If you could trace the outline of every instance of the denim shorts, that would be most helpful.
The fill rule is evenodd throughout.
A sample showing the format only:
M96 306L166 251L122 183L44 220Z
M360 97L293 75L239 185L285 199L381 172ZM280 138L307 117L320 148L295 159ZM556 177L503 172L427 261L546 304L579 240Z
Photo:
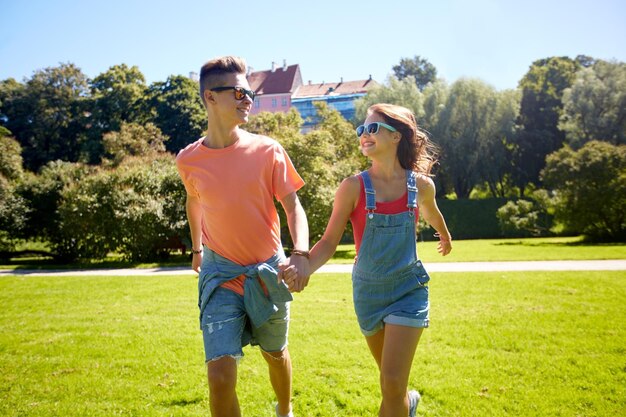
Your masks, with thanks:
M276 303L277 311L263 324L257 328L252 325L246 313L242 296L228 289L217 287L212 294L201 318L201 324L206 361L216 360L224 356L230 356L236 359L243 357L243 352L242 348L248 344L257 345L266 352L280 352L286 348L288 341L289 313L289 303Z
M421 328L429 327L429 293L428 282L430 278L420 262L418 261L393 274L381 276L356 269L353 272L353 294L355 310L362 334L366 336L372 336L382 329L385 324L390 324Z

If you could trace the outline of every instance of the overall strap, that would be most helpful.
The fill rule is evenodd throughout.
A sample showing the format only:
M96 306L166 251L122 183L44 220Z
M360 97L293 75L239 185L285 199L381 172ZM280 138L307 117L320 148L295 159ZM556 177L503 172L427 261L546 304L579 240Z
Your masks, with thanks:
M375 195L375 191L372 185L371 179L367 170L360 173L363 180L364 188L366 199L366 211L371 214L376 208Z
M414 171L410 170L406 170L407 182L407 206L410 212L414 213L417 206L417 193L418 191L416 183L416 175Z

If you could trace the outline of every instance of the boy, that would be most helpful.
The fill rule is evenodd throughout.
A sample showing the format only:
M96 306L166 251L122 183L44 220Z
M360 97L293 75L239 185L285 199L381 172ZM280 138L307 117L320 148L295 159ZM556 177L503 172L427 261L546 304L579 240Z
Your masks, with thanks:
M199 302L210 393L210 409L213 417L236 417L241 415L236 392L237 362L243 355L242 347L249 343L258 344L269 367L270 380L277 397L276 416L291 416L291 363L287 345L290 293L282 279L288 277L299 283L296 288L303 288L308 280L308 222L296 193L304 184L284 149L274 139L245 132L239 126L246 123L255 96L246 79L246 64L242 58L227 56L214 59L203 65L200 75L200 93L207 112L208 127L206 135L179 152L176 163L187 192L186 208L191 231L193 259L192 268L199 273ZM285 211L294 247L291 258L286 261L281 244L279 219L274 204L274 197L280 201Z

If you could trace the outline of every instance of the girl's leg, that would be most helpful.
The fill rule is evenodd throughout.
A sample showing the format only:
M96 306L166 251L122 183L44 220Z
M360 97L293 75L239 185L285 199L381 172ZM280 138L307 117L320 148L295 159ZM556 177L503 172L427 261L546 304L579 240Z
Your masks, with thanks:
M382 396L382 401L378 417L408 417L408 404L407 387L413 358L423 329L396 325L386 324L384 329L372 336L366 338L371 352L379 367L380 373L380 381Z

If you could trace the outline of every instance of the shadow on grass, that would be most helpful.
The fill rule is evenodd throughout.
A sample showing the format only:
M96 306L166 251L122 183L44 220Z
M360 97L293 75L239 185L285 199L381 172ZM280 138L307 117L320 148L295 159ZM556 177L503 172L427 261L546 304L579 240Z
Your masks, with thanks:
M198 404L204 401L204 397L196 397L191 399L185 398L180 398L163 401L162 400L161 405L168 407L181 407Z
M151 268L164 267L187 266L191 263L191 255L174 254L169 256L166 260L155 262L136 262L124 260L118 257L112 257L99 261L86 261L70 263L63 263L58 261L51 257L38 256L36 257L12 258L8 261L0 262L0 269L30 269L34 270L63 269L71 270L100 269L135 268Z

